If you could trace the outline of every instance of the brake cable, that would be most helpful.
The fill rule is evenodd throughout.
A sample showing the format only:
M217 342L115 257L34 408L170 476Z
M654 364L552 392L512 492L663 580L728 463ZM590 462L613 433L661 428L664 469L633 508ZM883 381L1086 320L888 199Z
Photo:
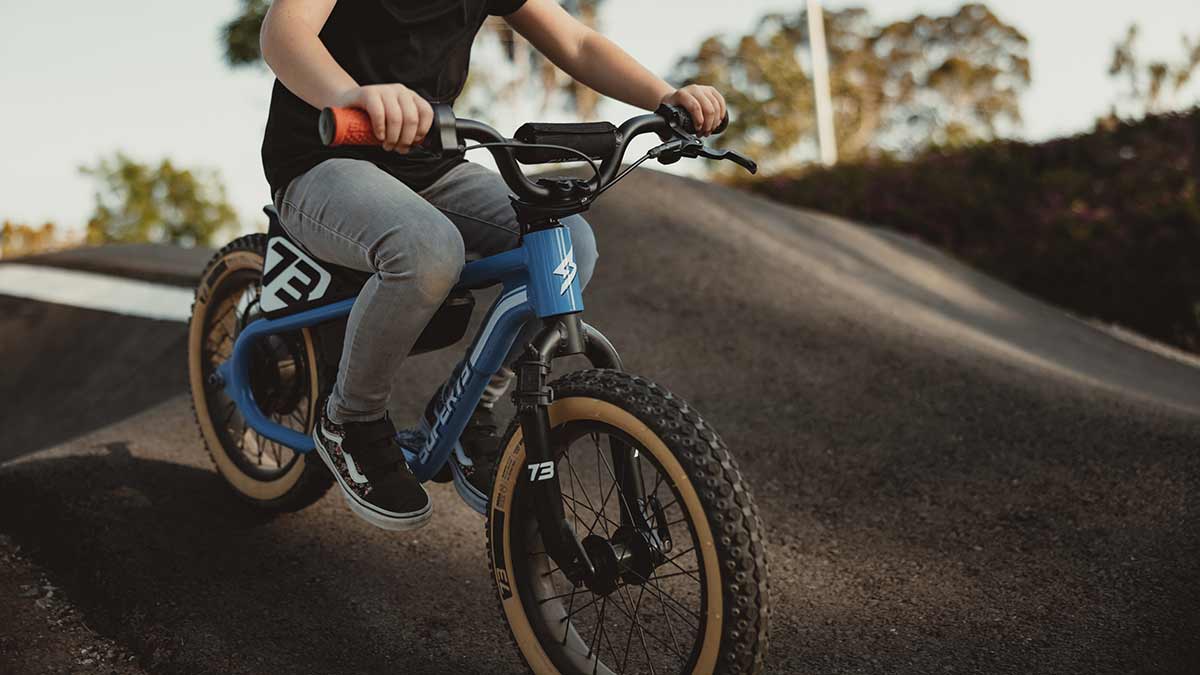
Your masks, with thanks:
M594 194L589 197L589 201L594 200L625 177L632 171L649 159L651 159L651 154L647 153L635 162L628 166L620 172L608 183L598 189Z

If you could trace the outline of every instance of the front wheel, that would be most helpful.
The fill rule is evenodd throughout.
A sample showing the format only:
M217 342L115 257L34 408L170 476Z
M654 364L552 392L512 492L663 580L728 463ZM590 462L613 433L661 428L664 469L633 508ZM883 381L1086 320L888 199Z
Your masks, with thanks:
M767 572L761 525L752 497L723 441L689 405L648 380L609 370L587 370L569 374L552 385L555 399L549 409L551 436L565 513L597 570L596 576L576 588L545 553L527 486L530 479L547 470L527 467L520 426L510 428L497 469L488 514L489 555L502 610L519 652L534 673L758 673L768 645Z

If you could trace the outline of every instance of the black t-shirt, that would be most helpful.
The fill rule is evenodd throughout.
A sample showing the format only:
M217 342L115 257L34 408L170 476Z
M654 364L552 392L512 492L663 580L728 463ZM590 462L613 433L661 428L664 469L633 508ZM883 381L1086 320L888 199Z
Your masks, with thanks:
M519 9L527 0L340 0L318 36L334 58L360 85L402 83L433 103L453 103L466 82L473 41L488 15L509 15ZM295 178L325 160L338 157L368 160L417 190L427 187L462 159L412 158L375 147L324 147L318 136L319 112L275 80L262 151L264 168L273 193L284 188Z

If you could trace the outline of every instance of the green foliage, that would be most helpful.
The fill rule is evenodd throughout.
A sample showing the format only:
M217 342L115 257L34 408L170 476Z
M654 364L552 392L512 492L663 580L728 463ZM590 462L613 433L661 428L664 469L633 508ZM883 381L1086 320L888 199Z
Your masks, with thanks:
M5 220L0 227L0 258L10 258L36 254L55 250L71 244L70 240L62 236L53 222L46 222L41 227L37 227Z
M1137 117L1173 109L1177 103L1178 96L1183 93L1200 67L1200 38L1193 41L1185 35L1181 37L1183 54L1179 61L1171 62L1160 60L1146 62L1139 52L1140 27L1135 23L1128 28L1125 38L1115 46L1108 72L1111 78L1127 80L1127 88L1114 107L1114 113Z
M243 0L240 13L225 23L221 30L221 40L225 50L225 57L229 66L236 67L261 63L261 54L259 42L259 33L269 5L269 0Z
M93 166L81 167L80 171L98 182L95 210L87 225L87 242L92 244L153 242L186 245L211 245L218 234L225 230L236 230L238 226L236 214L226 198L225 189L216 172L196 172L176 167L168 160L163 160L156 166L140 163L118 152L113 158L104 158Z
M863 8L849 8L825 13L831 84L840 156L848 161L895 152L906 154L933 145L961 145L975 140L995 138L1003 124L1020 124L1019 96L1031 81L1027 39L1016 28L1001 21L984 4L967 4L951 15L918 17L879 26ZM731 127L717 142L743 148L771 163L795 163L801 142L816 135L807 12L765 15L753 32L735 39L714 35L703 42L696 53L679 61L673 77L685 83L700 82L715 86L727 95L732 117Z
M1185 349L1200 351L1200 271L1195 259L1200 247L1200 108L1188 113L1149 117L1139 123L1108 123L1090 134L1033 145L1016 142L996 142L955 151L936 151L909 162L879 160L746 182L749 189L778 200L892 228L918 236L1027 291L1076 312L1116 322Z

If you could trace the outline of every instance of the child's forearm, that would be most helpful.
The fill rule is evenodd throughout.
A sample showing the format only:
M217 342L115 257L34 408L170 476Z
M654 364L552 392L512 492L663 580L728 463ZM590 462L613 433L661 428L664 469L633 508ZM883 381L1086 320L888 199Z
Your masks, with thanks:
M335 4L335 0L275 0L264 21L260 37L261 50L265 61L286 88L317 109L332 105L346 92L358 86L354 79L338 64L318 37L320 31Z
M674 92L675 88L643 66L619 46L598 32L589 31L580 43L578 51L568 63L561 64L568 73L578 81L604 95L647 110L654 110L664 98Z

